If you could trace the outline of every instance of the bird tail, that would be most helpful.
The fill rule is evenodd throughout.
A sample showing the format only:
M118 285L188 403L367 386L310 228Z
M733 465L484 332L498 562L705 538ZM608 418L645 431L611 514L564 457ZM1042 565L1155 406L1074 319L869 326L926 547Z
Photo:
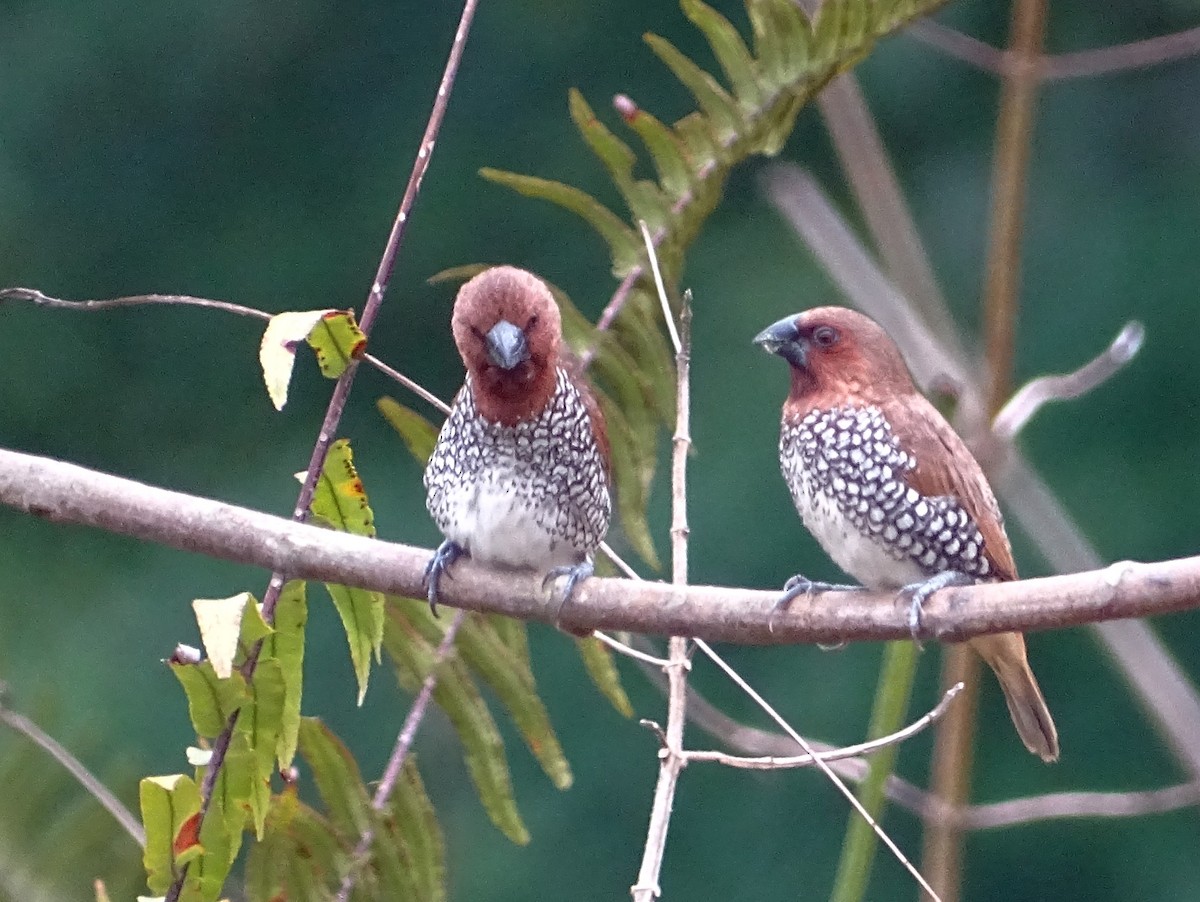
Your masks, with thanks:
M1037 682L1027 660L1023 636L1017 632L975 637L969 642L994 672L1001 686L1013 724L1027 749L1047 763L1056 761L1059 756L1059 744L1056 728Z

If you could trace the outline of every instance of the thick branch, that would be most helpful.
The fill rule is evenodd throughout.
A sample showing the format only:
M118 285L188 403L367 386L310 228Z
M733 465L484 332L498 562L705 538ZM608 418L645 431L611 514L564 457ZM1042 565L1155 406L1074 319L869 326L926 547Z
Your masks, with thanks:
M215 501L161 489L59 461L0 449L0 503L55 521L87 525L179 549L287 573L295 577L354 585L410 597L420 597L422 572L431 550L344 534ZM686 634L747 645L876 640L908 637L907 606L889 594L865 591L798 599L786 613L771 617L778 592L707 586L677 587L654 582L593 578L582 585L561 620L572 631L600 629L663 635ZM1087 573L941 590L924 607L924 638L955 642L987 632L1052 629L1098 621L1165 613L1200 606L1200 556L1151 564L1124 562ZM447 605L552 623L556 608L542 591L538 574L488 570L467 560L456 567L444 590Z

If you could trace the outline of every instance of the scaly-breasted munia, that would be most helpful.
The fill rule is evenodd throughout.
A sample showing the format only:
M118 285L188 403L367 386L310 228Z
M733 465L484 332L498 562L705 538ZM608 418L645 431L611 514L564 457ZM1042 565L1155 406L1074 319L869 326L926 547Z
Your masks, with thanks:
M844 308L822 306L781 320L761 332L754 341L791 364L791 388L783 408L780 447L781 469L803 523L833 560L846 572L870 589L901 589L911 597L916 618L920 602L942 586L1018 578L999 507L980 466L949 424L916 388L898 348L880 326L866 316ZM1028 750L1050 763L1060 755L1056 729L1026 657L1024 638L1018 632L975 637L969 642L997 675L1016 729ZM796 577L788 582L781 606L803 593L831 586Z
M568 576L562 598L565 603L579 581L593 573L593 555L608 530L611 512L608 441L601 411L586 386L571 373L563 358L560 312L547 286L530 273L507 265L484 270L461 287L452 314L453 338L466 368L466 379L441 430L424 475L428 509L445 539L425 569L428 598L436 614L439 577L464 552L480 562L544 572L548 582L559 576Z

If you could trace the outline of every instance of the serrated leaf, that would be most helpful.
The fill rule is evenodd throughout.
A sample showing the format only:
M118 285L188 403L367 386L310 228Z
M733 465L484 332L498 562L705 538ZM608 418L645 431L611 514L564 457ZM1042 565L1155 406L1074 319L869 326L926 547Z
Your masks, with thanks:
M279 767L286 770L291 764L295 753L302 700L305 629L307 618L306 583L301 580L292 580L284 585L275 608L273 634L265 639L262 654L278 662L284 685L284 698L276 754Z
M377 399L376 406L379 411L400 436L416 461L424 467L432 453L437 441L439 430L431 421L415 411L401 404L390 397L385 396Z
M357 704L362 705L368 687L372 655L379 660L384 624L384 595L378 592L332 584L326 585L342 623L347 638L358 687Z
M270 788L279 737L281 731L286 692L282 668L277 660L261 657L250 687L251 697L239 716L235 731L245 737L253 754L253 768L248 801L257 836L261 838L271 792Z
M503 639L488 619L473 613L467 617L459 631L458 648L467 664L484 680L513 719L526 744L546 774L559 790L568 789L573 781L571 771L539 694L529 658L527 644L521 642L516 650ZM407 613L413 618L427 613L427 605L421 608L418 601L418 608ZM515 623L514 627L524 630L524 624Z
M762 103L765 94L759 85L759 76L755 61L735 28L724 16L700 0L681 0L681 5L684 13L692 23L702 30L721 66L729 80L739 103L744 109L751 110Z
M270 809L263 840L251 846L245 866L245 889L248 902L281 902L285 900L314 900L331 898L336 889L342 852L342 844L325 818L298 800L294 787L290 787L275 797Z
M569 94L570 113L580 133L593 151L605 166L634 219L645 220L653 231L666 224L671 215L670 202L654 182L634 179L633 170L636 159L634 152L599 120L578 90L572 88Z
M358 358L364 351L367 339L356 323L353 311L326 311L305 338L316 354L318 364L323 375L332 379L340 378L352 360Z
M722 141L735 135L745 128L745 122L736 102L714 78L681 52L670 42L656 35L648 34L643 38L657 56L692 93L704 114L712 124L713 133Z
M417 768L415 756L410 756L403 768L395 791L390 800L390 817L386 820L387 829L397 833L405 859L409 864L422 902L443 902L446 898L445 841L432 804L429 799Z
M190 777L178 775L144 778L140 783L139 793L142 818L146 833L146 843L143 855L148 887L152 893L165 893L175 878L178 869L200 856L203 850L199 842L198 828L201 806L199 789Z
M633 709L630 701L624 690L611 652L602 642L592 637L580 637L575 640L586 670L595 685L619 713L628 718L633 717Z
M282 410L286 403L290 380L294 367L296 348L300 341L304 341L325 315L337 312L326 308L326 310L286 312L271 317L264 331L260 345L260 364L268 394L277 410Z
M299 735L299 752L311 770L314 782L334 827L352 846L371 824L369 797L356 762L342 741L317 718L306 717L301 720Z
M649 152L665 191L674 200L684 196L693 187L693 173L685 156L685 150L680 140L674 132L654 116L638 107L623 116L624 120L639 136Z
M374 516L368 501L364 486L353 461L353 453L348 439L339 439L331 444L324 460L321 473L316 484L310 510L313 517L338 530L369 537L375 537Z
M464 757L485 809L493 823L513 842L520 845L528 844L529 835L516 807L503 741L493 718L462 660L454 652L441 661L438 681L434 689L434 700L449 718L464 749ZM399 603L388 606L384 635L384 644L403 684L411 686L421 682L434 664L434 648L408 619Z
M197 664L168 664L184 689L188 702L189 716L198 736L214 738L223 730L230 716L244 704L248 696L245 682L240 673L235 672L227 679L218 678L210 661L204 661Z
M578 215L591 225L608 244L613 258L615 272L626 273L638 264L642 256L641 238L605 206L584 192L565 183L484 167L479 174L487 180L504 185L526 196L547 200Z

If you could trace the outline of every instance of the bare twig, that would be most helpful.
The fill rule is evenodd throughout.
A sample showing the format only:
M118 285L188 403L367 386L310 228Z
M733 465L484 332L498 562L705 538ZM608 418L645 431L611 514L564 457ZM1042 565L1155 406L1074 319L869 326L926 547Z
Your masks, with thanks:
M652 668L664 670L671 665L669 660L641 651L614 638L599 630L594 630L591 636L620 654L641 662Z
M869 813L861 802L832 769L817 753L810 743L797 733L777 711L702 639L696 638L696 645L732 680L760 706L812 759L816 765L850 803L853 808L866 822L894 856L924 890L937 899L936 894L922 875Z
M174 306L190 306L216 310L240 316L266 321L270 320L274 314L259 309L226 301L182 295L147 294L97 300L67 300L51 297L36 289L14 287L0 290L0 302L16 300L26 301L45 308L84 311L103 311L125 307L149 305ZM373 355L364 353L361 360L388 376L445 414L449 413L450 407L422 386Z
M1146 68L1194 56L1200 52L1200 26L1170 34L1108 47L1043 56L1038 60L1037 77L1042 83L1105 75ZM909 34L945 54L1001 78L1013 72L1013 59L1009 52L926 18L915 22L908 29Z
M652 902L662 894L659 883L675 793L679 776L687 762L683 755L683 738L686 721L687 673L689 666L688 640L681 636L671 636L668 645L669 662L666 669L668 681L668 717L659 771L641 865L630 895L635 902ZM658 264L651 235L644 222L641 226L665 319L676 351L676 418L672 459L672 523L670 532L672 548L672 586L677 589L688 585L687 457L691 446L690 429L690 351L691 296L686 291L681 304L679 329L675 325Z
M1134 358L1144 341L1144 326L1135 320L1125 325L1109 346L1097 356L1075 371L1067 374L1038 377L1027 383L1013 395L995 416L992 426L992 436L1003 442L1010 442L1045 404L1054 401L1078 399L1112 377Z
M1192 781L1181 785L1155 790L1123 793L1079 792L1056 793L970 807L960 814L962 827L969 830L995 829L1030 823L1040 820L1091 817L1128 817L1160 813L1200 804L1200 781Z
M372 807L379 815L385 811L408 754L438 682L440 666L450 652L466 615L465 611L459 610L451 621L434 653L430 668L397 736L394 747L372 800ZM351 856L351 865L343 879L337 897L338 902L347 902L356 883L358 875L367 862L371 844L374 840L374 830L369 824L362 834Z
M959 683L947 690L937 705L919 719L898 731L855 745L827 750L818 750L814 753L785 757L770 756L753 758L733 755L719 751L704 751L690 750L682 753L689 763L695 761L713 762L734 768L760 770L789 769L814 765L816 757L825 762L866 755L884 748L898 744L919 733L936 721L943 715L956 695L962 690L963 684Z
M145 847L145 832L140 822L107 787L64 747L29 718L8 707L4 698L4 687L0 683L0 722L28 739L53 758L90 794L99 802L140 847Z
M402 198L359 321L364 336L369 334L384 298L404 235L435 145L447 107L478 0L465 0L459 23L425 130ZM357 371L356 361L352 360L335 384L310 459L292 516L297 523L305 520L329 447L333 441ZM202 817L207 814L221 768L237 723L239 711L235 711L213 744L212 755L201 785ZM287 571L275 569L272 574L262 600L262 616L268 624L272 623L275 608L288 575ZM249 653L241 671L248 682L253 678L262 648L261 640ZM188 869L185 864L166 894L166 902L177 902L186 882Z

